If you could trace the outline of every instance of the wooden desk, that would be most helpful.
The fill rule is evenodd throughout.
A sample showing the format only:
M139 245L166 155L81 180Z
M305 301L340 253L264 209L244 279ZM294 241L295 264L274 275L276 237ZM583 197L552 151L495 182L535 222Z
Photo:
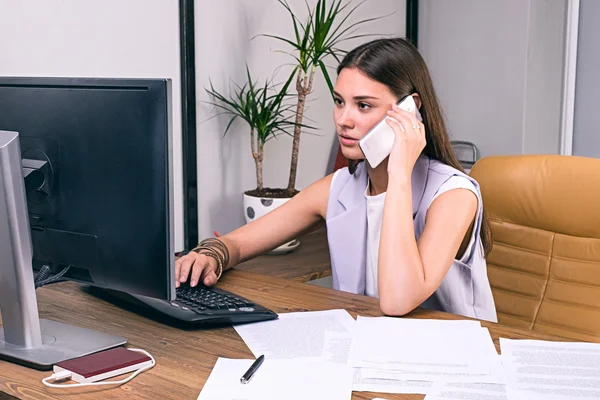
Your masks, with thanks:
M330 257L327 239L327 232L325 228L320 228L298 239L301 243L299 247L291 253L279 255L274 255L266 254L247 261L234 267L234 269L243 270L264 275L287 279L299 282L305 282L329 276L331 275L331 268Z
M218 357L237 358L253 358L252 354L232 327L209 330L181 330L164 325L100 300L84 292L76 283L59 283L37 291L41 317L123 336L129 339L129 346L147 350L157 359L157 365L125 385L115 388L101 388L51 389L42 385L41 379L49 375L48 371L42 372L0 361L0 390L24 399L163 399L192 400L197 398ZM246 272L232 270L224 275L219 286L262 304L278 312L288 312L345 308L351 315L380 316L377 299L340 292L334 290ZM515 338L557 339L552 337L490 323L482 323L489 328L497 349L499 348L498 337ZM417 310L410 316L420 318L455 319L453 315L433 311ZM409 395L379 394L386 399L422 399L424 395ZM371 399L378 396L374 393L354 392L353 399Z

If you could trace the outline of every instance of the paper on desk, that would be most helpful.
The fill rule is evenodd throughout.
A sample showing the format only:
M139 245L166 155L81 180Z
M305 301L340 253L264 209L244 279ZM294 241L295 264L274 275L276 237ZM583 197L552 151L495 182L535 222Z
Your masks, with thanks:
M477 383L447 382L439 381L434 383L424 400L463 400L467 399L472 400L507 400L506 390L505 385L501 384Z
M243 360L219 358L216 363L197 400L298 400L313 399L346 400L351 399L353 372L351 368L345 365L309 360L277 360L264 358L265 360L248 384L240 384L240 378L255 360Z
M362 368L362 374L363 378L370 378L400 380L422 380L433 381L437 380L461 382L486 383L505 383L505 379L500 356L498 355L490 335L488 329L482 327L477 329L479 333L480 342L473 342L473 346L486 368L478 372L471 372L453 368L440 368L436 365L431 365L429 369L425 369L420 365L415 366L408 363L405 367L400 369L386 370L374 368Z
M486 394L483 388L489 387L492 392L505 387L505 380L504 375L501 370L501 364L499 363L498 369L496 374L488 375L468 375L462 376L449 374L440 376L439 374L422 375L414 374L393 374L397 371L384 371L365 368L355 368L355 377L353 387L353 391L367 391L385 393L410 393L425 394L440 393L433 390L434 386L442 384L454 388L464 388L460 391L463 392L470 388L476 388L470 395L481 397L468 397L469 395L465 395L465 397L455 397L458 399L483 400L497 400L491 395L497 395L497 393ZM432 397L432 399L443 398L445 397ZM498 397L498 399L505 399L505 397ZM482 395L488 395L493 397L486 397ZM452 400L454 397L447 397ZM477 390L482 391L480 394ZM496 355L497 358L501 357Z
M327 359L338 358L347 358L348 355L325 353L335 351L335 347L332 343L329 348L325 347L325 333L350 335L355 325L355 321L346 310L329 310L327 311L283 313L276 320L233 326L255 356L257 357L263 354L270 359L309 358Z
M345 333L329 331L326 331L324 335L324 340L323 351L321 357L326 361L338 363L347 364L351 344L353 336L351 333Z
M600 344L590 343L555 342L532 340L513 340L500 338L501 350L507 381L507 390L510 398L519 398L535 400L567 400L585 398L600 399Z
M371 368L387 370L404 370L408 368L415 372L426 373L432 371L442 372L448 371L467 373L491 374L488 360L480 355L482 351L489 356L491 345L484 340L491 342L490 334L485 340L479 321L452 321L405 319L383 317L375 318L367 318L358 316L349 358L349 364L356 367Z
M363 368L354 368L354 382L352 387L354 391L403 394L427 394L433 383L429 381L407 380L395 380L371 378L366 378L362 376Z
M381 370L369 368L362 368L363 372L362 374L363 378L370 378L390 380L410 380L445 381L469 383L481 383L504 384L506 381L499 358L492 373L480 373L458 372L449 371L445 372L440 372L439 370L423 371L415 371L410 369L402 370Z

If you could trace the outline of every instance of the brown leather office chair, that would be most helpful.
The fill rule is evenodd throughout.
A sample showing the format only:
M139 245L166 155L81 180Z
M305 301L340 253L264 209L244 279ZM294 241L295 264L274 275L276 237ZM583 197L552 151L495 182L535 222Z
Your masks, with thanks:
M576 339L600 342L600 159L552 155L523 155L519 156L497 156L481 158L473 167L471 174L480 184L485 208L490 218L495 245L487 258L488 272L500 323Z

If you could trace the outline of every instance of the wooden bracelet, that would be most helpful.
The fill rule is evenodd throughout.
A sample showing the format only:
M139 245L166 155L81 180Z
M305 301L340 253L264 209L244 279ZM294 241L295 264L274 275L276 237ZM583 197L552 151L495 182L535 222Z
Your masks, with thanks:
M223 256L221 252L217 249L211 246L207 245L198 245L193 251L200 253L201 251L205 251L210 253L218 257L218 261L223 265L221 266L225 265L225 261Z
M216 250L212 246L200 245L193 249L194 252L208 256L216 260L217 262L217 272L216 270L217 279L219 279L222 273L224 261L221 254Z
M216 260L217 264L217 269L215 272L217 276L217 279L220 278L223 269L222 264L222 260L219 254L214 252L207 249L199 249L198 254L201 254L212 258Z
M230 255L229 251L227 247L221 240L214 238L207 238L200 242L197 247L192 250L198 253L201 249L205 249L209 251L213 252L219 256L220 258L222 270L225 270L229 264Z
M202 251L197 254L202 254L206 256L210 257L216 260L217 262L217 270L216 272L217 280L221 277L223 269L221 260L218 256L213 253L207 252L202 252Z
M229 250L225 244L220 239L214 238L207 238L198 244L212 247L216 247L217 249L221 251L221 254L223 258L224 267L226 268L229 264L230 256Z

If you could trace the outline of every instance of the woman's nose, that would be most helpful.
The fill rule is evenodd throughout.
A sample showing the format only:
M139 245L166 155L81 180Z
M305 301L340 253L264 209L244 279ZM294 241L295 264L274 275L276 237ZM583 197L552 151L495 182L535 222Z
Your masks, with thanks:
M336 123L341 127L351 129L354 127L354 123L352 118L348 109L344 109L339 112L338 117Z

